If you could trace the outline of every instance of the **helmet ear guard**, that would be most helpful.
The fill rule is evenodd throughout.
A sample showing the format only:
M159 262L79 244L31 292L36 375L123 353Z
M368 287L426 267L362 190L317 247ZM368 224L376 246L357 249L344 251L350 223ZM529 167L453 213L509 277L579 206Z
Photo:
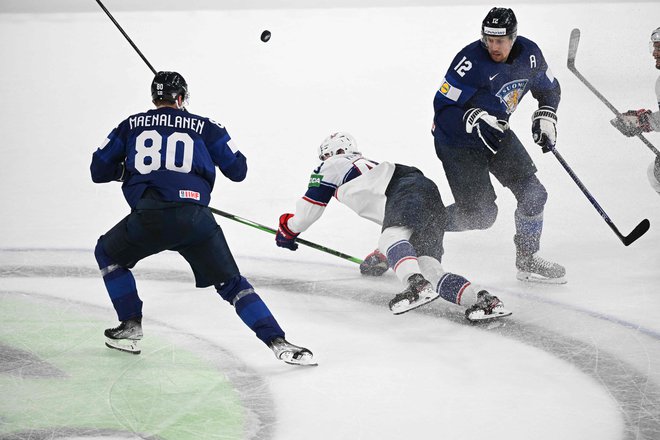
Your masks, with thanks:
M354 154L359 153L356 142L350 134L343 132L338 132L330 135L323 141L319 147L319 159L324 160L337 154Z

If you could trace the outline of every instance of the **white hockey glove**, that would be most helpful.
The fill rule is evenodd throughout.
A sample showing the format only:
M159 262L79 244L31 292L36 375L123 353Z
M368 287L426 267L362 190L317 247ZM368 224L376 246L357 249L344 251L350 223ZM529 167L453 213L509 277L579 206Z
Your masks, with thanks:
M488 150L495 154L506 136L505 132L510 127L506 121L499 120L481 108L471 108L465 112L463 119L465 123L465 129L468 134L478 137Z
M555 146L557 133L556 132L557 115L554 108L547 106L542 106L535 111L532 116L532 133L534 142L542 147L543 154L549 151Z
M639 110L630 110L619 115L610 121L612 125L616 128L623 134L628 137L632 137L642 133L652 131L651 122L651 117L652 113L651 110L641 109Z

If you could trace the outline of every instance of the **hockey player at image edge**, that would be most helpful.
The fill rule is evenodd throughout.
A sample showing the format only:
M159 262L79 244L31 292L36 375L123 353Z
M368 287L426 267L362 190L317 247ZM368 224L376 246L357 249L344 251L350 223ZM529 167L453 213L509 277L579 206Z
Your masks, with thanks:
M208 206L215 179L216 166L230 180L238 182L245 180L247 172L246 157L239 151L224 126L208 118L188 112L184 106L188 99L188 85L180 73L161 71L156 74L151 85L152 101L156 108L130 116L117 126L93 155L90 170L94 183L120 181L125 198L131 209L130 214L99 238L94 252L105 286L120 322L117 327L105 329L106 347L140 355L139 343L143 337L142 322L142 304L131 269L142 259L165 250L177 251L192 268L197 287L214 286L220 297L233 307L238 316L275 355L278 360L297 365L316 365L311 350L291 344L285 340L285 334L273 315L247 279L241 275L223 234Z
M282 214L279 219L279 226L276 236L276 245L294 251L298 248L297 237L321 217L333 196L361 217L381 225L382 231L379 242L379 249L405 288L389 302L390 311L398 315L429 303L439 297L463 307L466 318L471 321L490 320L510 315L498 298L485 290L477 288L461 275L445 272L441 265L446 210L436 185L416 168L388 162L376 162L359 153L355 139L348 133L338 132L327 137L319 147L320 164L313 170L304 196L297 201L295 212Z
M481 25L481 38L464 47L453 59L434 98L434 121L432 129L436 153L441 162L455 201L447 210L447 231L460 231L490 228L495 222L498 212L495 193L490 177L490 173L515 196L517 206L514 214L517 279L524 281L559 284L566 282L564 266L547 260L539 255L544 208L548 195L546 189L536 175L536 166L520 140L509 126L509 118L529 91L538 102L538 109L532 113L531 124L532 139L546 153L555 147L557 112L561 94L559 82L552 73L539 47L532 40L518 35L517 20L512 9L495 7L488 12Z
M660 131L660 74L655 82L655 92L659 110L654 112L648 109L630 110L611 120L612 125L617 128L620 132L629 137L637 136L639 134L653 131L657 132ZM648 166L647 175L650 183L654 190L660 194L660 158L656 155L655 160ZM660 26L651 33L649 45L649 49L655 61L655 65L656 69L660 70Z

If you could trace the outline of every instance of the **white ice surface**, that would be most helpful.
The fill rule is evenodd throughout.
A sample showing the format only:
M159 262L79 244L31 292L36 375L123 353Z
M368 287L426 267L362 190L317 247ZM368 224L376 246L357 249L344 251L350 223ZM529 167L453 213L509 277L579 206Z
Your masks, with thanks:
M495 292L514 313L506 329L487 331L463 325L459 309L436 302L427 309L393 318L386 309L387 299L401 288L390 274L381 280L361 279L354 264L305 247L294 253L275 247L272 235L219 217L242 272L251 280L294 342L310 347L319 358L319 368L300 370L276 362L212 290L195 291L185 262L174 255L161 255L139 264L135 271L145 306L145 328L160 323L213 342L263 377L274 405L274 425L266 430L271 438L372 439L427 438L496 439L631 439L660 437L660 291L660 198L647 183L645 169L654 156L638 139L625 139L607 122L613 115L565 68L569 30L578 26L583 32L576 66L618 109L654 108L653 85L658 74L647 49L648 36L658 25L660 3L515 4L520 33L538 42L562 87L557 149L625 235L644 217L651 221L651 230L628 248L623 246L554 158L541 153L531 140L529 117L536 103L530 95L512 116L512 126L529 149L550 196L546 207L542 254L567 266L569 283L564 286L527 286L515 280L513 242L514 197L496 183L500 216L491 230L446 234L444 268L462 274ZM273 227L280 213L292 211L316 162L315 148L326 135L339 129L351 132L367 157L416 165L437 182L447 205L452 199L430 136L433 96L455 52L478 37L479 24L490 5L444 6L439 7L296 10L117 12L116 17L156 69L181 71L191 85L190 111L207 115L225 124L249 162L248 180L237 185L218 177L211 206ZM1 291L50 296L106 308L109 325L116 319L100 278L64 274L72 268L94 269L93 248L97 238L128 212L118 184L93 185L87 171L92 152L123 117L148 108L151 73L101 11L96 13L0 14L0 94L5 104L0 112L1 153L0 282ZM338 204L331 204L324 217L302 237L361 258L374 248L379 230ZM177 275L168 282L153 280L165 270ZM274 36L264 45L258 37L266 27ZM660 133L646 136L660 147Z

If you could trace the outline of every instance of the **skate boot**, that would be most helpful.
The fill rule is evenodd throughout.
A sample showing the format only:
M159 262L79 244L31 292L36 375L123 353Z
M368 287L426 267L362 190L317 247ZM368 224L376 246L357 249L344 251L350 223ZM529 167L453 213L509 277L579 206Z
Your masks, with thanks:
M273 340L269 345L277 359L281 360L288 364L297 365L314 366L318 365L314 360L313 353L308 349L294 345L285 340L284 338L278 337Z
M550 284L562 284L566 283L565 276L566 272L564 267L556 263L548 261L538 256L537 254L525 255L518 254L516 258L516 266L518 270L517 277L518 280L532 282Z
M106 329L104 333L106 338L105 344L107 347L135 354L140 354L141 350L137 346L137 341L142 339L143 335L141 324L141 319L129 319L120 323L120 325L114 328Z
M511 311L504 309L503 304L498 298L485 290L482 290L477 293L477 302L466 310L465 313L466 319L472 322L491 320L511 315Z
M438 298L439 294L433 287L420 273L411 275L408 279L408 287L403 291L395 296L389 303L389 307L395 316L414 309L426 304Z

